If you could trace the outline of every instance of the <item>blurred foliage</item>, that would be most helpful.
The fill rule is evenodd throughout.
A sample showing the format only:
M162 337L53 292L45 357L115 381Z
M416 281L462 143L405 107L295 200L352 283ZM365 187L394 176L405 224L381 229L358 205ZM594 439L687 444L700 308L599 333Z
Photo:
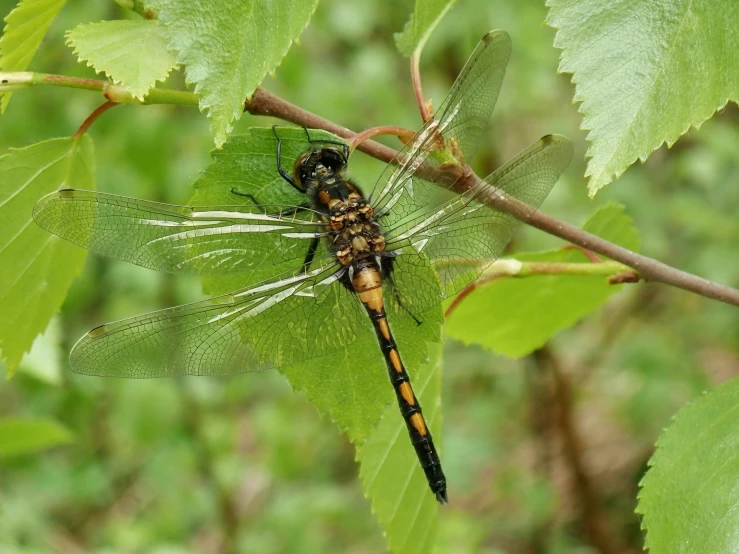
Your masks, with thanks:
M353 449L345 438L275 371L226 379L189 379L133 382L87 378L69 373L64 360L73 342L93 325L202 297L198 279L175 278L91 255L64 303L57 329L38 339L14 379L0 384L0 417L49 418L72 430L76 442L52 451L0 461L0 549L3 553L90 552L216 552L229 528L229 509L239 515L236 537L240 552L379 552L386 544L360 488ZM527 553L598 552L567 454L559 381L570 382L572 416L579 435L582 456L602 504L599 516L617 539L619 552L641 552L642 536L635 509L637 487L657 437L677 409L707 387L739 375L739 314L735 308L659 285L628 285L599 311L559 335L546 346L559 371L536 356L514 361L448 340L444 350L444 460L452 503L441 512L437 529L438 552ZM575 160L541 209L571 223L580 224L601 204L619 201L640 231L643 253L710 279L739 287L739 260L734 251L739 234L736 147L739 142L739 112L733 104L668 150L664 146L590 201L584 180L586 145L568 76L556 75L559 52L552 47L555 31L544 26L546 7L539 1L465 0L454 7L428 41L421 63L425 94L438 104L482 34L497 27L510 32L514 51L487 140L472 165L485 175L544 134L561 133L576 142ZM413 6L325 0L265 88L292 102L356 130L387 124L416 128L419 123L406 60L395 49L393 34L401 31ZM192 108L165 106L119 106L105 113L94 125L98 190L182 204L193 194L192 184L207 165L212 141L207 119ZM0 151L72 133L102 99L97 94L59 88L39 87L15 93L0 125ZM84 22L132 17L116 4L70 4L58 16L32 64L33 70L87 77L95 76L64 44L64 32ZM560 241L526 228L514 239L513 250L559 248ZM351 171L359 183L372 183L383 165L364 156L354 156ZM236 124L236 133L278 121L245 115ZM184 86L181 73L168 78L171 86ZM234 495L231 507L221 502L224 489ZM5 0L0 13L9 13L14 2Z

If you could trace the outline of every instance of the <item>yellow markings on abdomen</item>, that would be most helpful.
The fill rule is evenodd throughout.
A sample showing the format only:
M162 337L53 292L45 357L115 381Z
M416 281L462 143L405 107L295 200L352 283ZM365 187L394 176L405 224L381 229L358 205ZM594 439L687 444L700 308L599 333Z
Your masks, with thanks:
M398 373L402 373L403 369L401 361L399 356L397 350L394 349L390 350L388 355L390 360L393 367Z
M377 323L379 328L382 335L386 340L390 340L390 333L388 325L386 318L382 318L378 320L377 319Z
M416 430L416 431L423 436L427 435L427 431L424 419L420 413L416 413L411 416L410 421L412 425Z
M383 302L382 283L380 273L375 269L366 269L356 274L352 281L353 286L358 295L361 302L374 312L380 313L383 308Z
M411 387L409 383L403 382L398 387L402 396L407 403L412 406L415 405L415 398Z

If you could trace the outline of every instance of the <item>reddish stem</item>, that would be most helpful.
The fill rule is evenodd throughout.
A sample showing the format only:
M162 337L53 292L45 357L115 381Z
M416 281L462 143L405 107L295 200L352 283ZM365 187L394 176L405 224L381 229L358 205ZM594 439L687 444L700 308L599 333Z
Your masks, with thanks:
M80 126L76 132L71 136L74 138L78 138L88 131L87 130L94 121L103 113L117 104L111 101L106 101L92 112L84 121Z
M491 279L483 279L483 278L476 280L471 283L456 295L454 299L445 312L444 317L448 318L451 314L458 306L466 296L467 296L475 290L480 286L492 280L500 277L501 276L496 276Z
M602 263L603 261L597 254L586 248L574 244L570 244L563 247L562 250L577 250L583 253L591 262L596 263Z
M428 108L422 89L420 70L420 53L417 49L411 57L411 66L410 68L413 87L419 109L424 124L430 120L432 116L429 112Z
M363 131L353 137L349 144L350 152L354 151L357 147L365 141L377 136L384 135L393 135L398 137L405 145L416 134L412 131L404 128L392 126L378 126Z

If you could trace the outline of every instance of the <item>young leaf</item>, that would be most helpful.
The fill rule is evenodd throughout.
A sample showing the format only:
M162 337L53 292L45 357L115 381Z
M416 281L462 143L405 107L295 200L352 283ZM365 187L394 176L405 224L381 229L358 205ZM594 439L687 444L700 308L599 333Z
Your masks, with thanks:
M0 158L0 225L3 231L0 235L0 305L0 350L10 375L14 373L24 353L29 350L36 336L44 331L54 313L60 308L72 279L81 270L85 257L84 250L39 228L32 219L32 212L35 202L44 195L57 189L72 186L89 189L94 186L94 166L92 140L85 135L78 139L72 138L53 139L21 149L14 149Z
M250 96L268 73L275 70L293 42L306 26L317 5L317 0L278 0L271 2L259 2L255 0L226 0L216 3L211 1L155 0L152 4L159 12L159 22L166 26L170 46L178 51L178 62L184 66L188 83L195 84L195 91L200 97L200 109L208 112L217 148L224 143L236 120L241 116L245 99Z
M523 278L499 278L476 289L456 307L447 320L446 331L448 335L467 344L478 344L497 353L516 358L527 355L541 346L559 331L569 327L598 308L612 295L622 288L618 285L610 285L602 275L537 275ZM629 249L637 250L639 243L637 231L621 205L609 204L598 209L582 227L588 231ZM519 254L514 257L520 261L588 263L588 259L581 251L559 251Z
M739 4L720 0L659 2L640 1L612 3L606 10L601 0L549 0L548 25L558 29L554 45L563 49L560 71L572 73L576 89L575 100L582 102L580 109L584 116L582 127L589 130L590 147L587 154L591 157L586 174L591 177L589 187L591 196L618 176L638 158L643 161L665 141L670 147L692 125L698 127L729 100L739 101L739 46L736 31L739 26Z
M416 0L414 11L402 32L395 34L396 47L402 55L409 57L417 50L421 51L429 37L450 9L456 4L457 0Z
M364 445L358 449L357 458L361 465L360 474L365 494L371 501L373 511L379 520L388 540L390 550L396 554L404 554L432 552L435 541L439 506L429 487L409 440L405 422L398 412L397 406L391 405L386 408L382 419L376 430ZM414 378L414 388L432 432L437 449L441 450L441 346L429 347L430 360L421 365ZM452 487L450 494L452 501L454 492Z
M0 457L7 457L26 454L31 454L57 446L71 443L73 439L72 433L65 427L55 421L43 419L28 419L16 417L0 418Z
M170 71L176 64L175 54L169 52L163 28L157 25L154 20L132 20L104 21L80 25L67 33L67 42L74 50L79 59L86 62L98 72L103 72L116 82L125 84L134 97L142 100L148 91L156 82L165 80Z
M347 294L340 300L357 303L354 315L361 319L364 326L354 342L326 356L311 359L281 369L295 390L303 391L322 414L328 414L355 444L360 444L370 435L393 395L384 360L368 318L357 299ZM306 197L288 184L278 173L276 155L277 140L271 128L251 128L246 135L231 137L222 150L213 152L214 161L195 184L196 193L190 201L190 205L252 204L252 199L243 195L250 194L261 204L299 205L306 201ZM427 355L427 342L439 342L442 319L439 308L417 315L422 322L421 326L386 298L389 322L404 363L411 376ZM266 258L262 266L247 274L203 278L204 291L211 295L224 294L258 282L295 267L294 262L286 262L278 258ZM279 127L277 131L282 142L282 167L291 172L295 159L310 146L303 128ZM335 135L310 129L311 139L341 140ZM340 316L342 311L334 306L333 311ZM313 315L317 318L328 315L322 312ZM324 340L334 340L328 335Z
M656 451L649 463L650 468L641 483L637 512L643 516L642 528L646 530L645 546L651 554L689 554L700 552L715 554L732 554L737 552L737 537L739 533L739 513L736 509L736 485L739 480L739 419L736 415L739 404L739 379L735 379L716 388L685 406L679 411L670 427L659 438Z
M0 70L5 72L24 71L28 66L52 22L67 0L21 0L5 19L6 25L0 41ZM7 92L0 99L0 113L4 113L9 101L11 93Z

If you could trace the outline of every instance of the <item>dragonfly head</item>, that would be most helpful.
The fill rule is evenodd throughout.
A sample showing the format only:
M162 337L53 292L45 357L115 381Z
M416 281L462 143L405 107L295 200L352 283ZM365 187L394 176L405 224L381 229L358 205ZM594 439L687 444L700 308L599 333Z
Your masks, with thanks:
M342 177L347 165L347 159L342 150L332 147L321 147L312 149L304 153L296 160L293 172L295 179L305 190L310 183L317 181L324 181L333 177Z

